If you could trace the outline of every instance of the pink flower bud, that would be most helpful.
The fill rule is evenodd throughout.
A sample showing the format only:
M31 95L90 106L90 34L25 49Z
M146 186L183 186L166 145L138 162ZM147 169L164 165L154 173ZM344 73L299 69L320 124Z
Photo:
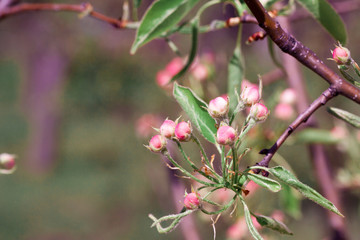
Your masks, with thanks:
M166 138L164 136L158 135L154 135L149 142L149 146L146 147L151 150L153 152L160 152L166 148Z
M191 193L186 195L184 200L184 204L187 209L195 209L199 207L200 205L200 195L197 193L193 192Z
M255 87L246 87L242 92L240 97L244 104L248 106L250 106L256 103L260 100L260 96L258 87L257 86Z
M205 80L209 77L209 71L207 67L204 64L198 63L191 69L191 73L193 77L197 80L201 82Z
M185 121L178 123L175 128L175 137L180 141L189 141L191 137L192 129L190 122L183 122Z
M332 53L333 55L333 59L338 65L342 65L347 64L351 61L350 52L347 48L340 46L334 49Z
M285 89L280 95L280 98L279 99L280 103L293 104L296 102L296 94L294 89L290 88L287 88L289 89Z
M229 100L222 97L218 97L214 99L213 99L209 102L208 111L209 113L213 118L226 117L227 114L229 109Z
M229 126L224 125L226 126L221 126L217 131L217 139L216 137L217 142L221 145L232 145L234 142L236 138L236 130Z
M12 170L15 166L16 165L15 160L15 155L10 154L6 153L2 153L1 155L0 153L0 169L5 170Z
M265 121L269 114L269 112L265 105L264 105L260 103L255 103L250 109L250 115L254 120L259 121Z
M160 70L162 71L157 72L156 77L156 81L159 87L166 89L171 88L171 84L169 84L172 78L172 76L169 72L165 70Z
M241 88L242 92L245 88L256 87L257 87L257 85L252 83L249 81L245 79L243 80L242 80L241 84Z
M294 115L294 111L292 106L288 104L284 103L281 103L276 106L274 112L275 110L275 117L281 120L282 120L286 121L291 119Z
M177 58L172 59L166 66L165 68L167 72L171 75L171 77L175 76L183 67L184 65L184 61L179 57L175 57Z
M174 121L170 120L165 120L161 126L160 129L160 134L165 137L168 138L172 138L174 136L175 132L176 123Z
M334 127L330 130L331 135L334 137L334 138L339 140L344 139L348 136L348 132L347 132L346 128L345 128L341 126L336 126Z
M152 127L153 126L157 126L161 124L161 120L159 116L152 114L143 114L136 122L135 127L136 133L138 137L147 138L151 135L153 134L154 130Z

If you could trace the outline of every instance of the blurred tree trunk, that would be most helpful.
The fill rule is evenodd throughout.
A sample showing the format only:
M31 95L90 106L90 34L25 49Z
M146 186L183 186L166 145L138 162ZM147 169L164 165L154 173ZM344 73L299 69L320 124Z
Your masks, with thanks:
M35 173L45 173L53 167L56 159L58 143L59 126L61 119L61 97L64 87L64 81L67 64L67 58L61 48L62 45L57 43L52 44L55 37L51 34L44 34L41 24L36 24L36 21L32 21L33 25L28 35L32 38L29 42L35 46L27 54L26 58L27 74L25 78L24 91L24 101L23 106L29 122L29 133L27 149L24 158L27 162L27 166L29 170ZM48 24L45 28L49 29Z

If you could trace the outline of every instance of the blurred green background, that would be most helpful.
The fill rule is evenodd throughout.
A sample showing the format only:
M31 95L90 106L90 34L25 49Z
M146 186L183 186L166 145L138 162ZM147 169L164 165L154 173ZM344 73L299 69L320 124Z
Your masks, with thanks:
M175 56L162 40L156 40L142 48L133 57L128 53L134 36L134 30L117 30L106 24L90 18L78 19L75 13L63 13L36 12L6 18L0 21L0 152L16 153L18 169L13 175L0 175L0 239L38 240L67 239L183 239L179 229L167 235L159 235L154 228L150 228L151 222L147 216L150 212L158 216L174 213L174 204L169 195L170 190L168 170L158 156L149 152L143 146L148 140L136 136L135 127L136 120L146 113L154 113L164 119L168 116L173 119L179 117L180 107L155 82L155 74ZM200 52L213 52L216 57L216 76L214 81L222 94L226 91L227 64L232 52L236 35L235 28L205 34L200 37ZM309 201L303 201L302 206L303 215L301 219L285 218L295 235L291 237L273 235L273 239L320 239L326 235L325 211ZM320 58L324 60L329 57L335 43L324 30L309 17L293 23L293 34L306 45L317 52ZM244 46L247 70L246 77L255 83L257 74L264 74L274 68L266 48L266 40ZM280 153L286 158L301 180L317 189L316 181L305 146L300 144L282 147ZM359 189L342 192L345 208L343 212L347 219L349 231L355 240L360 233L359 224ZM342 15L347 25L349 36L349 47L354 58L360 60L360 49L358 45L360 39L359 24L360 12L356 10L347 12ZM122 1L90 1L97 10L107 15L116 17L121 15ZM310 71L303 68L310 96L313 100L327 85ZM233 14L231 7L226 7L224 12L220 7L214 7L204 17L203 24L213 19L225 19ZM212 238L212 228L210 223L195 215L196 223L203 240ZM336 167L344 166L346 161L355 160L336 150L333 145L327 147ZM360 114L359 106L340 97L329 104ZM263 195L260 191L258 203L268 212L267 205L276 204L278 195ZM324 129L331 129L335 122L322 108L317 114ZM226 229L234 219L224 217L218 224L218 239L224 239ZM175 36L173 39L185 53L189 46L189 36ZM266 100L276 88L286 88L286 83L281 81L264 88ZM244 26L244 36L249 36L259 28L252 26ZM260 157L248 160L251 165L261 158ZM143 1L142 13L150 1ZM79 1L59 1L66 3L79 3ZM334 69L336 64L329 63Z

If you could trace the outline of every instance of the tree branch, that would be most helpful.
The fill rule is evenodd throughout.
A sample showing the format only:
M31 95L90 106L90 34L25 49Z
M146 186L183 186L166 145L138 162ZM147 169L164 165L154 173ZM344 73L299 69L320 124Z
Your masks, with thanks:
M138 24L133 22L124 21L106 16L98 12L94 11L92 6L90 3L76 4L63 4L41 3L23 3L20 4L4 8L0 10L0 20L1 20L9 16L27 12L36 11L65 11L72 12L85 13L89 11L87 14L92 17L101 21L108 23L114 27L119 29L128 28L133 28Z
M304 65L320 76L329 83L331 88L336 92L360 104L360 90L346 81L344 80L328 67L317 57L315 53L305 46L294 37L283 30L279 23L272 18L258 0L244 0L247 5L259 23L259 26L263 28L271 39L275 42L282 51L291 55Z
M337 95L337 93L334 89L330 87L322 93L322 95L315 100L310 106L291 123L285 131L278 139L273 146L269 149L264 149L260 151L261 154L265 154L265 157L258 163L256 164L259 166L263 166L268 167L269 163L274 155L280 147L291 134L294 130L298 128L301 124L306 122L309 117L319 108L324 105L331 99Z

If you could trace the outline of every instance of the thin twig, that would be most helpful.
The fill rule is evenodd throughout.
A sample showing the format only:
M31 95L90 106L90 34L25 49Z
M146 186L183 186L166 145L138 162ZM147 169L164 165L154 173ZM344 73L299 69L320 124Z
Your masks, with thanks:
M273 146L269 149L264 149L259 153L265 154L265 157L256 165L268 167L269 163L276 152L285 141L291 134L294 130L298 128L302 123L306 122L309 117L319 108L324 105L331 99L336 96L336 92L331 88L329 88L323 92L321 96L316 99L310 106L291 123L285 131L278 139Z
M76 4L63 4L41 3L24 3L16 5L5 8L0 11L0 20L12 15L28 12L37 11L62 11L75 12L82 13L90 9L92 9L92 5L90 3ZM133 27L135 24L127 21L124 21L114 18L109 17L98 12L93 10L92 10L87 14L90 16L101 21L106 22L110 24L114 27L120 29Z

